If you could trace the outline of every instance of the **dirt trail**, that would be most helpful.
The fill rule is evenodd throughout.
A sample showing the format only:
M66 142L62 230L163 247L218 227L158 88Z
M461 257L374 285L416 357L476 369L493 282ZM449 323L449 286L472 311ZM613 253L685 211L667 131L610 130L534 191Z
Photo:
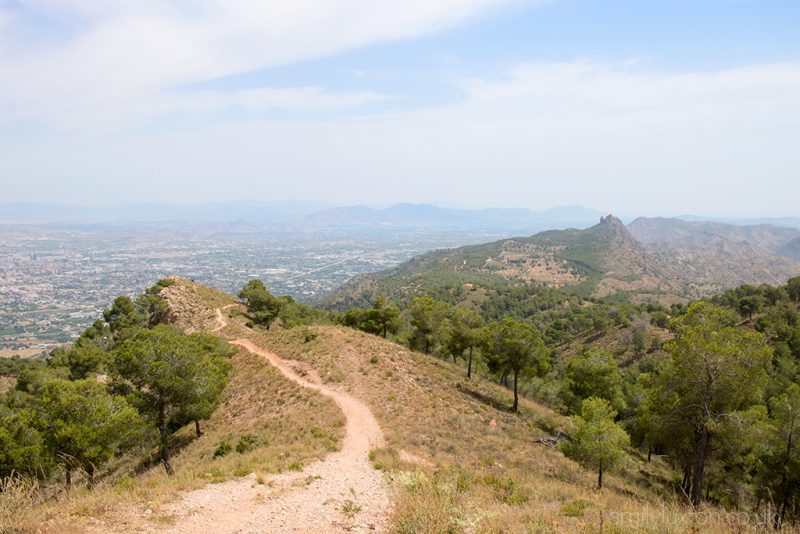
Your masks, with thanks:
M378 422L367 406L352 396L323 384L312 382L298 374L285 360L245 339L237 339L233 343L267 359L288 378L333 399L346 416L346 433L341 450L306 467L302 472L284 473L268 477L268 484L258 484L254 475L206 487L186 494L182 500L171 506L170 512L178 517L177 523L166 531L174 533L216 532L225 533L281 533L286 532L307 533L382 532L386 530L391 501L382 474L371 466L368 456L370 450L384 445L384 438ZM217 317L221 329L227 324L218 308Z
M238 304L230 304L220 308L216 308L215 313L216 316L215 319L218 325L212 329L211 332L216 333L227 327L228 323L222 312L226 309L236 306Z

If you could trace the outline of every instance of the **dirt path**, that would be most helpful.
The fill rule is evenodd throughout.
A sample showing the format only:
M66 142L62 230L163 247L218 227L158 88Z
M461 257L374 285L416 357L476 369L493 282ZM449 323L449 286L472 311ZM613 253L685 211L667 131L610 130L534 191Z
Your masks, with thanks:
M239 339L231 342L266 358L289 379L332 398L342 410L346 418L346 433L341 451L332 454L306 467L302 472L285 473L268 477L267 484L258 484L254 475L206 487L186 494L183 499L171 507L170 512L178 516L178 522L167 532L178 533L213 532L228 533L281 533L285 532L308 533L385 532L391 502L382 474L373 468L368 459L369 450L384 445L383 434L377 421L367 406L351 395L301 377L285 360L245 339ZM217 317L220 325L227 324L218 308Z
M227 327L228 323L222 312L226 309L236 306L236 304L230 304L220 308L216 308L215 313L215 319L218 325L211 330L212 333L216 333Z

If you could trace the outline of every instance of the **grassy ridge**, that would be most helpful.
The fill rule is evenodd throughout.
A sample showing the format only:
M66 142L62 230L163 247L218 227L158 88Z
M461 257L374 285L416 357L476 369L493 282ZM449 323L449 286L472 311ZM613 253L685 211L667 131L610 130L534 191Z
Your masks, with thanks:
M595 492L595 474L585 471L543 441L572 432L570 420L533 401L524 400L520 416L506 411L512 399L507 389L480 379L466 380L460 367L432 357L408 351L404 347L361 332L333 325L258 333L258 341L278 353L316 371L329 382L335 382L369 404L387 435L388 447L372 452L375 466L386 471L397 493L392 527L398 532L564 532L597 531L602 522L605 532L685 532L691 521L691 511L683 507L668 487L673 473L658 458L649 463L632 451L619 474L611 477L606 490ZM646 517L639 525L609 517Z

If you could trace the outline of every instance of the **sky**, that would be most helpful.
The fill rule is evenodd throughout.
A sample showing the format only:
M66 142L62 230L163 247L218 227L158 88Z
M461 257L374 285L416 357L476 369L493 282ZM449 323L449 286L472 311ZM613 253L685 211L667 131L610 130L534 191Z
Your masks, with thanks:
M0 202L51 202L96 205L141 202L202 202L228 200L316 200L339 204L429 202L465 207L505 206L538 209L575 203L627 215L800 216L800 1L791 0L265 0L0 0Z

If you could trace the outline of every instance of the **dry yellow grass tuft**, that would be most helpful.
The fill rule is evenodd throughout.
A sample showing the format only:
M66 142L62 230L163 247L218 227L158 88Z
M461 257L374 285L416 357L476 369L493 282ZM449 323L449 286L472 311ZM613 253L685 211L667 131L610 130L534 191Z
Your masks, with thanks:
M11 390L15 387L16 381L16 377L0 376L0 395L1 395Z

